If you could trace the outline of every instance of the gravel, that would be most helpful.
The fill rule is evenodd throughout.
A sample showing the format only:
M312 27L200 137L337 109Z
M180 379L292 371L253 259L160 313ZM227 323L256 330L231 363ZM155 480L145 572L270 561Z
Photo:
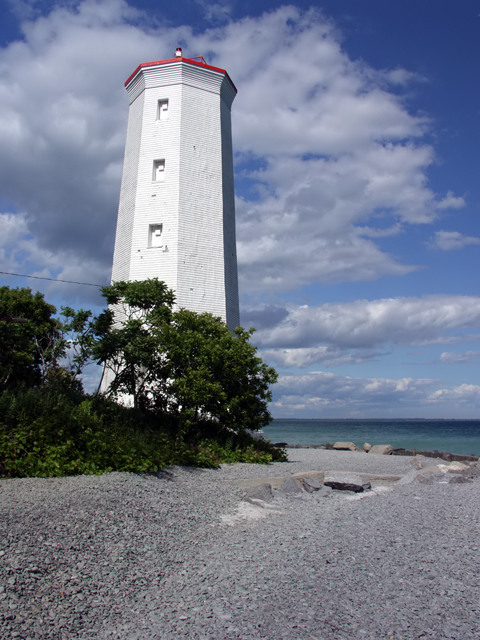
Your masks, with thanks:
M273 501L246 499L240 484L243 479L285 477L304 471L351 471L356 473L405 475L412 470L410 458L308 449L289 449L290 462L268 465L225 465L219 470L174 468L157 476L118 473L53 479L0 480L0 637L57 640L178 640L271 639L364 640L479 640L480 602L478 588L480 561L480 477L466 483L410 482L378 486L366 493L331 491L281 493L275 489Z

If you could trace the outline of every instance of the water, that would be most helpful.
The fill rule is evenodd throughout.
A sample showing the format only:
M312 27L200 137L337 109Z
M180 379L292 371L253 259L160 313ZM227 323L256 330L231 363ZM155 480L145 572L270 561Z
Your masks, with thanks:
M360 449L365 441L371 444L389 444L396 448L446 451L451 453L480 455L480 420L356 420L349 419L341 420L322 419L312 420L277 419L263 429L265 438L274 442L285 442L291 445L317 445L339 441L353 441Z

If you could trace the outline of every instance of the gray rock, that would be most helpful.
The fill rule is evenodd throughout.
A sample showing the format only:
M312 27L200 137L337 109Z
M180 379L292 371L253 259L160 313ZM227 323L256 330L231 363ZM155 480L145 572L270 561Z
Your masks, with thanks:
M315 491L318 491L323 488L323 484L314 478L310 478L306 477L308 478L302 478L301 482L302 482L303 489L309 493L311 493Z
M466 475L453 474L449 474L448 481L449 484L457 484L472 483L473 481L472 479L465 476Z
M286 477L279 491L284 494L295 494L302 493L302 489L298 483L291 477Z
M271 485L268 483L259 483L261 484L254 485L245 490L246 498L254 499L258 499L267 502L271 502L274 498Z
M369 452L369 454L387 455L391 455L392 454L394 450L392 446L388 444L384 445L376 445L372 446Z
M334 473L325 475L324 483L325 485L337 490L346 490L356 492L362 492L371 488L370 482L365 482L360 475L346 472L344 473Z

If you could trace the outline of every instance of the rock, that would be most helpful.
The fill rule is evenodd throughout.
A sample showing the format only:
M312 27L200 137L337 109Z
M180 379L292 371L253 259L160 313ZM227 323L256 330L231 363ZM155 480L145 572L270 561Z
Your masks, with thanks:
M308 478L302 478L301 482L302 482L303 489L309 493L322 489L323 486L324 485L314 478L310 478L306 477Z
M346 472L347 473L334 473L325 475L324 484L334 489L351 491L356 492L362 492L371 488L370 482L364 481L360 475Z
M268 483L262 483L249 487L245 492L248 498L253 499L258 499L267 502L271 502L274 498L271 485Z
M387 444L388 445L376 445L372 446L369 452L369 454L390 455L392 454L394 450L392 446Z
M372 446L370 443L366 442L365 442L363 446L363 451L367 452L367 453L371 450Z
M352 442L335 442L333 445L333 449L336 450L342 450L359 451L359 448Z
M428 467L431 468L435 465L439 466L442 464L442 460L440 457L437 462L432 461L432 459L424 456L425 455L416 455L410 462L411 465L417 469L423 469Z
M299 485L292 477L286 477L279 491L284 494L289 494L302 493L302 489Z
M450 484L465 483L470 483L474 481L470 478L469 478L464 475L453 474L448 476L448 483Z
M398 448L393 450L393 455L410 456L418 456L441 459L445 461L463 461L469 463L475 463L478 461L478 457L474 455L454 454L448 452L432 451L426 451L411 449Z

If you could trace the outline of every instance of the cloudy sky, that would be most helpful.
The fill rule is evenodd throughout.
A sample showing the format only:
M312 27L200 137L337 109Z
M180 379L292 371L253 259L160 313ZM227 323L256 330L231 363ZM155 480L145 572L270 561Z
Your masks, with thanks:
M123 82L140 62L170 57L178 45L187 57L203 55L208 63L227 69L239 91L232 110L236 174L238 250L242 325L257 327L255 338L264 358L280 372L271 410L276 417L480 417L480 241L479 118L478 62L480 55L480 9L477 0L433 3L429 0L328 0L287 4L265 0L154 2L150 0L0 0L0 285L37 288L53 303L96 309L100 303L97 287L18 277L9 273L96 284L109 283L128 108Z

